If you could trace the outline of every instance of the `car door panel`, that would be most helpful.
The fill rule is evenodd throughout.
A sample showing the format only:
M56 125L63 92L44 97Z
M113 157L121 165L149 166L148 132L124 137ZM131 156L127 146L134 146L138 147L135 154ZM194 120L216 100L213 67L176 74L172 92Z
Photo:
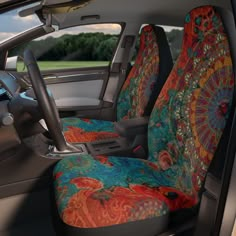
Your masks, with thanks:
M65 112L81 117L94 118L100 118L100 112L103 107L103 98L107 85L109 73L109 67L97 67L95 68L86 68L61 70L49 71L42 72L44 78L47 84L48 89L52 92L57 106L62 117ZM106 103L106 107L108 106Z
M98 106L100 103L100 96L102 89L104 81L102 79L100 80L92 80L84 81L70 82L64 83L48 84L48 87L54 96L54 98L59 109L59 110L64 108L65 109L75 110L76 107L83 106Z

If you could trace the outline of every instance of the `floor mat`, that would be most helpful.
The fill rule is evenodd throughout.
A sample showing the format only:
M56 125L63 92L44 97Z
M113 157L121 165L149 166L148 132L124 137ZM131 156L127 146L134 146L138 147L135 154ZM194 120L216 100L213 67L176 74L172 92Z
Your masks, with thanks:
M6 230L7 231L1 231L0 234L2 236L56 236L55 231L54 233L53 227L51 221L51 217L46 217L46 218L35 220L26 224L22 224L14 227L14 228Z

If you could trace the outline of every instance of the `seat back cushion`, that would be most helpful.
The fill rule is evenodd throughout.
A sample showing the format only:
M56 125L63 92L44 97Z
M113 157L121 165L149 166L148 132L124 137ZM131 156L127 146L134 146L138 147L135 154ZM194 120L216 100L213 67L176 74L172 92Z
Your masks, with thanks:
M220 139L228 117L233 95L234 85L234 78L228 40L223 26L221 18L213 7L209 6L205 6L193 10L187 15L185 21L183 45L181 53L157 100L151 115L148 130L149 160L158 164L161 172L161 185L168 186L176 189L193 197L197 197L207 171L215 152Z
M140 39L140 45L137 57L133 66L121 90L117 103L117 120L125 119L129 119L143 116L145 109L147 105L159 73L159 52L156 33L152 25L148 25L143 27L141 32Z

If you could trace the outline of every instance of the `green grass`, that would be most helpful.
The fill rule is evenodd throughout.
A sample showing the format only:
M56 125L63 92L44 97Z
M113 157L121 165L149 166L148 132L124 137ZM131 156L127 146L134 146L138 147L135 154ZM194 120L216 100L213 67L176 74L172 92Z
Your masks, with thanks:
M59 69L79 68L92 67L101 66L105 66L109 64L109 62L105 61L38 61L38 63L40 70L44 70ZM18 62L17 65L17 71L22 72L22 71L26 71L26 69L23 62Z

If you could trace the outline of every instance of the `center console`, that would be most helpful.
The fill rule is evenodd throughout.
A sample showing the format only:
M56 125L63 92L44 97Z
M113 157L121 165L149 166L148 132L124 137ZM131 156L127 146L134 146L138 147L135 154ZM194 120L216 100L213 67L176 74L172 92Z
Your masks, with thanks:
M89 143L71 143L67 145L72 145L77 149L73 152L74 151L66 152L61 152L55 149L55 146L49 146L49 150L44 156L48 158L56 159L60 159L72 156L85 154L98 155L128 155L131 149L131 146L129 142L126 138L121 137L119 138L106 140L102 141L98 141Z
M117 122L115 124L115 129L119 136L120 137L96 141L92 142L82 143L67 143L69 149L65 151L58 151L55 147L50 139L48 139L43 135L37 135L35 139L29 138L29 144L32 150L36 151L40 155L52 159L60 159L64 158L83 154L100 155L130 156L136 156L140 158L145 158L147 151L147 137L148 117L143 117L130 120Z

